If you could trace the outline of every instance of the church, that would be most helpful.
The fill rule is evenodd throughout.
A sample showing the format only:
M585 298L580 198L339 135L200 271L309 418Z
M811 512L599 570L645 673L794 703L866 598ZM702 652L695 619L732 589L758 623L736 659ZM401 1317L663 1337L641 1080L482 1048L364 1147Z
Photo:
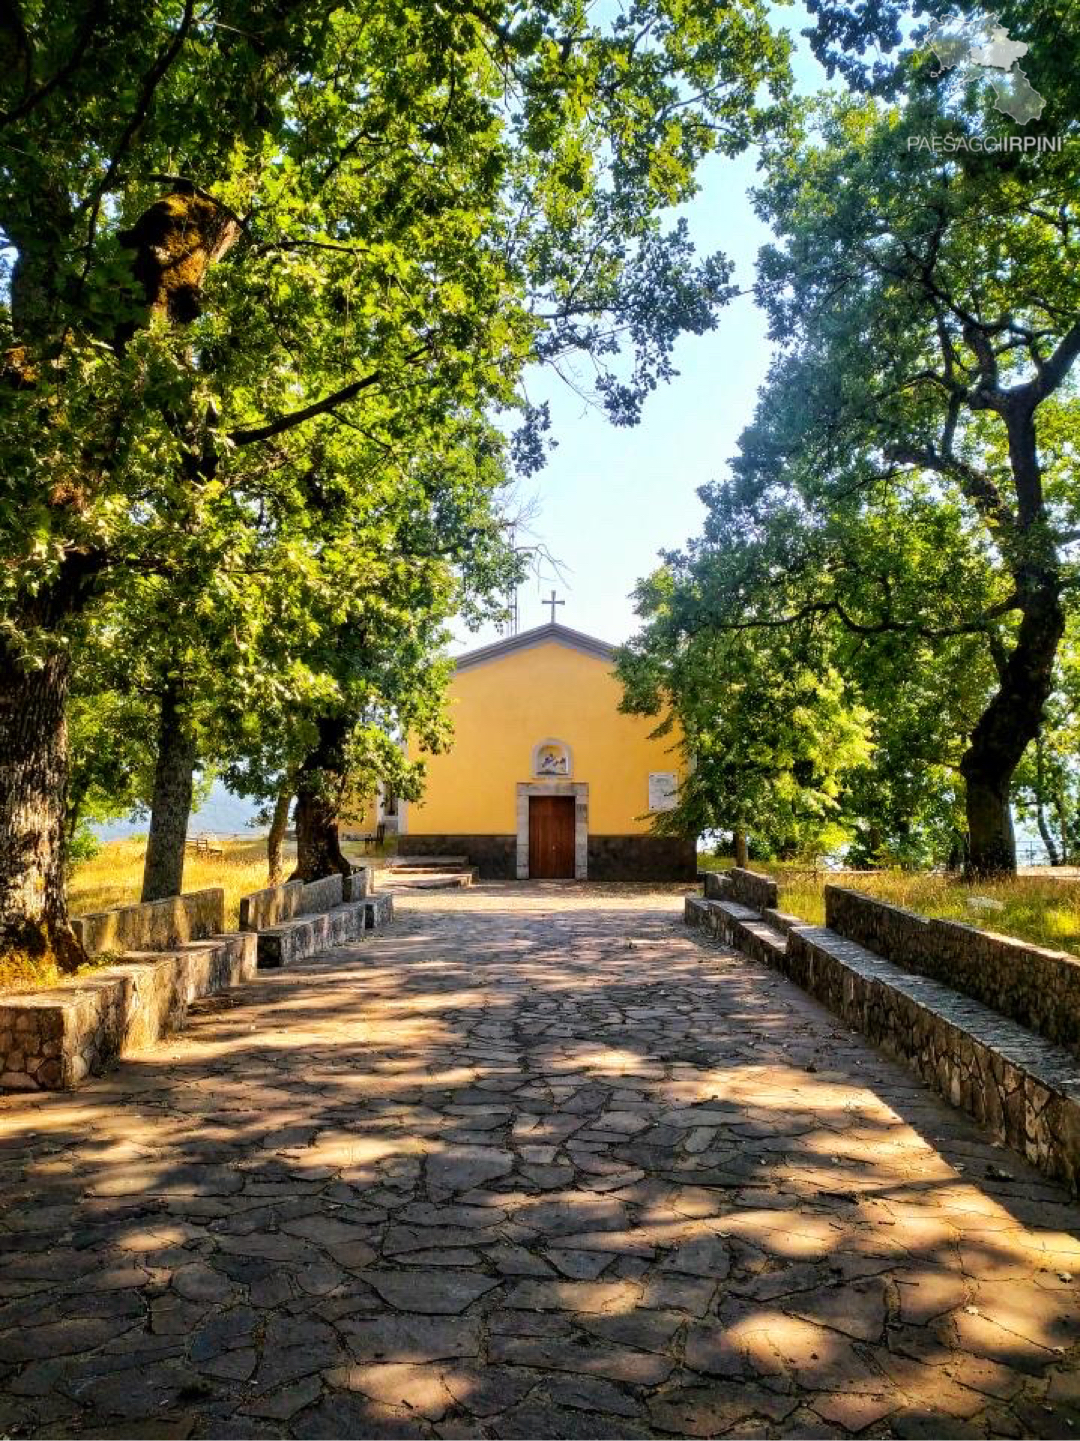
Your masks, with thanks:
M398 804L397 829L399 855L466 855L484 879L694 880L696 872L696 839L652 834L654 816L675 805L682 765L678 734L652 739L657 719L620 714L621 685L612 671L614 646L553 621L458 656L448 698L456 737L449 753L426 757L428 772L424 801Z

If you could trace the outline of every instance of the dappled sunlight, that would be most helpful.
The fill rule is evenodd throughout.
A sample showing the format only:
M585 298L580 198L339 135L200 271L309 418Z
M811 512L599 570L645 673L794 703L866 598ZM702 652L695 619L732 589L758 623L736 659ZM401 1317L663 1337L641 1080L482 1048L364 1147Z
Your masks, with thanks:
M95 1346L162 1383L155 1418L175 1410L174 1369L200 1376L199 1415L255 1406L289 1412L291 1433L303 1437L309 1408L348 1398L353 1430L413 1434L427 1424L519 1435L517 1416L547 1416L553 1434L584 1422L601 1434L718 1430L716 1406L764 1434L839 1424L853 1431L915 1412L949 1420L1027 1415L1048 1375L1080 1358L1080 1213L1062 1192L998 1147L777 975L689 939L678 923L679 897L626 888L592 906L482 887L410 898L394 928L372 940L260 978L228 1004L197 1005L192 1026L75 1094L0 1100L0 1164L8 1254L0 1263L0 1345L13 1345L30 1388L49 1366L47 1387L19 1398L40 1426L117 1402ZM18 1330L54 1305L80 1319L72 1342L42 1326L40 1358ZM107 1330L96 1321L99 1295L110 1295ZM1073 1415L1058 1397L1054 1418Z

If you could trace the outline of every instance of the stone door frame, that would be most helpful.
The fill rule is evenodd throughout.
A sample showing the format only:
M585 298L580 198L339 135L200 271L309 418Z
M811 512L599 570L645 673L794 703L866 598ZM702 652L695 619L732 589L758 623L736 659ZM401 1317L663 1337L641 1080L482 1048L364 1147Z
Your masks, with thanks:
M548 779L516 783L516 831L517 837L516 874L518 879L529 879L529 801L531 796L571 796L575 799L574 879L587 879L588 851L588 783Z

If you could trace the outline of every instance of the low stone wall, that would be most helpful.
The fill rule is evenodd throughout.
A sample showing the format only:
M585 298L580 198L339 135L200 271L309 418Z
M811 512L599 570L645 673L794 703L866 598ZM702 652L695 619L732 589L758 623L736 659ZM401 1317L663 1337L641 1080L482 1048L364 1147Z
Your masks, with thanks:
M754 909L737 902L687 897L684 906L684 918L687 924L702 930L724 943L770 966L776 966L786 947L785 935L778 931Z
M375 875L374 868L363 864L353 864L351 876L343 877L342 897L344 902L359 901L375 891Z
M301 901L297 911L297 915L311 915L329 911L332 907L342 904L343 894L343 875L334 874L303 885Z
M309 915L341 903L361 900L374 890L372 869L362 864L353 866L350 876L333 876L311 883L296 880L265 888L240 899L240 930L260 931L280 924L301 915Z
M968 1113L1047 1174L1080 1190L1080 1090L1073 1055L985 1006L928 977L911 974L857 944L821 927L800 927L789 934L783 968L790 977L886 1052L904 1061L943 1096Z
M587 879L598 881L658 881L663 882L694 881L697 873L696 841L692 839L651 835L607 835L589 834L587 844Z
M240 929L246 931L258 931L292 918L298 913L304 895L304 883L300 881L291 881L277 885L267 887L241 899L239 913Z
M827 927L909 971L940 981L990 1007L1080 1056L1080 958L1045 949L956 922L924 918L857 891L828 884L825 889Z
M449 833L430 835L406 833L398 837L398 855L404 857L430 857L463 856L478 869L481 880L512 880L516 878L517 842L515 834L483 834Z
M733 867L729 873L732 889L732 895L735 900L760 912L779 906L779 891L777 882L768 876L745 868Z
M365 909L365 928L370 929L376 929L391 922L394 917L393 895L389 893L381 893L367 898L364 903Z
M46 990L0 999L0 1088L20 1090L66 1089L103 1070L115 1057L139 1050L185 1024L190 1002L253 977L256 969L256 934L233 933L203 943L191 942L163 953L131 954L121 963Z
M762 913L768 909L775 909L779 903L778 883L768 876L745 868L732 867L722 871L704 873L704 896L709 899L734 901Z
M71 925L87 953L117 952L161 950L206 938L224 931L224 889L215 887L147 903L141 903L73 918Z
M887 1053L903 1061L927 1083L1048 1174L1080 1191L1080 1076L1071 1052L974 999L931 977L912 972L830 929L809 925L772 908L763 916L734 901L687 897L685 921L784 974Z

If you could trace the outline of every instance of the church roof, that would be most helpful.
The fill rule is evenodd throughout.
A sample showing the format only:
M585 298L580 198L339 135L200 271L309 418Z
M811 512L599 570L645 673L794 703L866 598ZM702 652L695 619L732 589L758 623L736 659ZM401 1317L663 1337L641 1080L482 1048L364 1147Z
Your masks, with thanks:
M606 642L558 623L550 622L455 657L455 667L459 672L538 645L552 642L604 660L612 660L616 647Z

